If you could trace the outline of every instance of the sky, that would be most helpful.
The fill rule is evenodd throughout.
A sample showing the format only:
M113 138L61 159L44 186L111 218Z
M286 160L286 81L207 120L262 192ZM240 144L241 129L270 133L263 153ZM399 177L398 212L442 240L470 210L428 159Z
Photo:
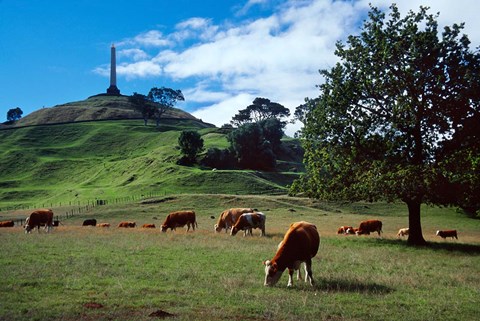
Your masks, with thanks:
M0 122L5 121L8 109L20 107L26 115L38 109L86 99L90 96L105 92L109 85L110 47L115 44L117 56L117 85L122 94L129 95L135 92L147 95L151 87L167 87L181 90L186 99L176 106L207 122L220 126L227 124L240 109L245 109L257 97L267 98L290 109L292 115L296 107L304 102L305 97L314 98L319 96L317 85L323 81L317 70L332 68L338 60L334 54L336 41L344 41L350 35L358 34L371 4L387 12L392 1L380 0L137 0L74 0L0 0ZM417 12L421 5L430 7L430 13L440 13L438 20L440 27L463 22L473 50L480 45L480 20L478 16L480 5L479 0L398 0L398 6L403 14L411 10ZM302 125L298 123L287 126L287 134L292 135Z

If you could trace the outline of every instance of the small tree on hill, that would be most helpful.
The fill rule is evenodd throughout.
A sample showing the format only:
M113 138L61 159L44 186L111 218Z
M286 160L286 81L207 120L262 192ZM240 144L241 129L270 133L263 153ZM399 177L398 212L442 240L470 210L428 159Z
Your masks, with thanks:
M169 88L163 87L159 88L153 87L150 91L147 97L149 100L158 104L154 109L153 114L156 120L156 126L159 127L160 123L160 119L164 113L173 108L178 101L183 101L185 100L181 90L176 90Z
M144 125L146 126L148 121L154 114L154 108L148 99L147 96L134 92L132 96L128 97L129 102L133 105L134 109L135 109L141 112L144 121Z
M7 115L7 121L12 122L19 120L22 116L23 115L23 111L18 107L8 110Z

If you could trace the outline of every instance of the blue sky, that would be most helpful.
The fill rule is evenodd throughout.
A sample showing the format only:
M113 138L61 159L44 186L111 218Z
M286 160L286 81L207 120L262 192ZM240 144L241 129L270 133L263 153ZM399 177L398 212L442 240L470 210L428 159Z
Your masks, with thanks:
M26 115L40 108L80 100L105 91L109 84L110 45L115 42L117 50L117 85L123 94L129 95L135 92L147 94L150 88L164 86L182 90L187 100L177 106L206 121L220 126L228 122L237 111L248 106L255 97L266 97L293 110L306 98L319 96L315 86L322 81L318 73L318 69L329 68L337 61L333 53L335 42L357 33L368 9L368 2L386 10L391 2L384 0L220 0L139 0L135 1L87 0L66 1L62 0L0 0L0 121L6 120L6 113L11 108L20 107ZM401 0L398 6L404 12L411 10L417 11L420 5L431 6L431 13L440 12L439 22L442 26L465 21L465 32L472 42L472 49L480 45L480 22L477 16L480 3L475 0ZM290 134L299 127L298 123L288 128Z

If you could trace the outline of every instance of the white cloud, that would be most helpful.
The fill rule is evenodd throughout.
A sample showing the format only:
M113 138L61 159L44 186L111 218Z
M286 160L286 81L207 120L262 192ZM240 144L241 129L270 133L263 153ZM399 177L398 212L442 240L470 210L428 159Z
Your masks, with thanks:
M349 34L357 34L369 8L368 2L383 9L388 9L392 1L386 0L334 1L328 0L311 0L299 1L284 1L268 15L261 18L244 20L234 24L230 21L215 25L210 18L193 17L177 24L173 32L165 35L156 30L148 31L121 43L125 60L117 69L118 74L129 78L152 77L161 76L184 85L181 89L188 101L199 107L193 114L203 120L220 126L229 122L233 115L250 104L255 97L264 97L290 108L293 114L294 108L304 102L304 97L318 97L318 89L314 86L322 81L317 70L331 68L337 60L334 54L336 41L345 39ZM479 6L475 0L457 0L453 6L451 0L403 0L398 6L404 15L410 9L416 12L421 4L431 7L430 13L440 12L439 23L442 25L465 21L467 33L476 47L480 42L480 21L475 15ZM238 12L247 13L255 5L268 5L266 0L250 0ZM108 67L97 67L94 72L108 76Z
M145 59L149 58L149 56L144 50L138 49L123 49L118 52L118 57L121 58L130 58L134 60L135 61L145 60Z
M162 70L161 66L151 61L141 61L133 63L127 64L122 64L116 67L117 75L124 76L128 79L137 78L141 78L159 76L162 74Z

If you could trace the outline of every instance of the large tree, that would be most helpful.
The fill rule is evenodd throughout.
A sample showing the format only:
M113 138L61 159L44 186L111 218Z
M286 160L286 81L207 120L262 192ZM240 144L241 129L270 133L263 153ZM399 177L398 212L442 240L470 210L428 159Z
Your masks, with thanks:
M163 87L159 88L155 87L150 90L150 91L147 97L150 101L157 103L154 109L154 116L156 120L156 126L159 127L161 117L164 113L173 108L178 101L183 101L185 100L181 90L176 90L169 88Z
M437 15L428 14L428 8L420 7L418 14L411 10L402 18L397 7L392 4L388 19L379 9L372 7L359 35L349 37L346 43L338 42L335 54L341 59L332 69L319 71L326 81L319 86L320 96L314 100L307 100L305 122L301 135L305 149L306 174L292 186L292 192L304 191L312 197L329 199L340 198L351 200L402 200L408 207L410 232L408 243L414 245L425 245L421 225L421 203L442 204L441 195L454 194L452 177L462 177L455 182L466 187L460 194L450 198L447 203L471 202L471 196L478 202L479 196L472 196L473 186L478 180L478 150L479 130L474 127L479 118L480 86L480 56L478 51L470 51L468 36L461 34L464 24L455 24L438 33ZM454 162L459 159L466 159L461 165ZM466 140L471 144L461 144Z

